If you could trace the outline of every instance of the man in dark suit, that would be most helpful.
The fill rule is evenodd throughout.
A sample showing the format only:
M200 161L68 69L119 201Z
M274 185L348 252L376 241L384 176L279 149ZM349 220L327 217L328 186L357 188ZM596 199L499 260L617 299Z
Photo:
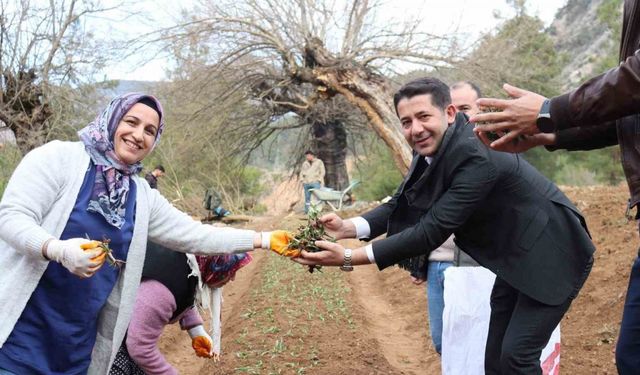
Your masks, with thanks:
M318 245L326 251L314 253L303 252L298 263L340 266L344 270L352 270L354 265L374 263L382 269L409 258L428 253L440 246L453 232L457 245L479 263L497 275L491 298L491 317L485 356L485 370L487 374L541 374L539 359L543 348L585 281L591 268L594 249L581 214L560 190L518 155L496 152L484 146L474 135L465 115L457 112L452 105L448 87L436 78L422 78L404 85L394 96L394 103L405 137L416 153L408 174L391 201L376 208L360 217L344 220L334 214L325 215L321 220L338 238L373 238L387 232L387 237L361 248L350 250L332 242L319 241Z

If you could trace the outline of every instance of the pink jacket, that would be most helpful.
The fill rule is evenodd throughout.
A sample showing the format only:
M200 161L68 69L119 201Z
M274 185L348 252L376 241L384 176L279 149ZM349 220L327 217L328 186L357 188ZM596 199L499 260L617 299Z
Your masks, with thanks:
M179 320L181 329L186 330L204 323L196 308L189 308L175 319L171 320L176 308L175 299L169 290L158 281L148 279L142 281L139 288L134 309L127 333L126 344L130 356L147 375L178 375L177 370L169 364L159 350L157 344L164 327Z

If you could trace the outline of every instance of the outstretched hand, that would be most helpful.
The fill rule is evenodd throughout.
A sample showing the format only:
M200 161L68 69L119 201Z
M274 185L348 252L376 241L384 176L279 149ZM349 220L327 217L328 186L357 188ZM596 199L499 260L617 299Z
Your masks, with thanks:
M315 243L322 251L314 252L302 251L299 257L292 260L303 265L339 266L343 265L344 259L344 247L337 243L326 241L316 241Z
M344 220L334 213L330 213L325 215L324 215L318 219L325 229L327 233L336 239L336 240L348 238L356 238L356 231L355 226L352 222L348 220Z
M522 136L530 136L540 133L536 123L537 116L546 97L535 93L506 84L502 87L512 99L481 98L477 100L478 107L491 107L501 111L495 112L480 113L470 117L470 122L481 123L487 123L473 129L481 141L496 150L510 152L522 152L512 150L522 150L522 145L518 146L518 142L523 142L525 138L518 140ZM500 134L505 133L500 138L492 142L486 137L485 132L495 132ZM524 142L526 146L533 147L533 143Z
M540 133L533 135L522 135L514 140L501 146L501 148L496 150L512 153L521 153L538 146L555 144L556 140L556 135L553 133ZM486 145L490 145L492 142L488 137L482 126L480 128L476 127L474 131L478 138ZM493 145L491 145L492 149Z
M293 258L297 257L301 254L299 249L290 249L289 245L294 236L290 232L282 230L278 230L271 232L263 232L262 236L268 236L268 248L278 254L282 256ZM266 246L266 241L264 247Z

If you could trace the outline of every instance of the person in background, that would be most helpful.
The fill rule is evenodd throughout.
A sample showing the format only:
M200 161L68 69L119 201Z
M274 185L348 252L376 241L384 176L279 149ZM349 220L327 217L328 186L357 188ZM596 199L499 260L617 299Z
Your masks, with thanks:
M476 102L477 99L481 97L481 90L475 83L468 81L459 81L450 86L450 90L452 103L456 108L457 111L465 114L469 117L480 112L480 110Z
M154 170L150 172L145 175L145 179L149 184L151 188L156 189L157 189L158 178L163 177L165 174L165 170L163 166L161 165L157 165L154 169Z
M468 117L470 117L480 112L478 105L476 104L476 100L482 96L480 88L475 83L468 81L459 81L450 86L450 90L451 100L457 111L463 113ZM475 260L455 246L454 249L454 266L480 266Z
M0 346L0 374L107 374L124 338L131 317L144 263L147 239L174 250L205 255L240 253L263 247L284 252L290 236L286 231L265 233L204 225L176 208L138 176L144 159L158 143L164 128L164 116L161 104L154 96L141 93L129 93L117 97L89 124L78 132L79 142L52 141L29 152L14 170L0 202ZM107 258L110 266L102 266Z
M301 166L300 175L303 185L305 202L304 213L307 214L309 210L311 202L311 195L310 190L319 188L324 184L325 170L323 161L317 158L311 150L305 151L305 160Z
M217 358L218 353L214 353L214 342L204 328L202 318L198 312L197 301L202 299L201 288L220 288L235 277L236 272L251 261L251 255L247 253L218 256L195 256L173 251L163 246L149 242L141 282L126 339L115 360L109 375L177 375L177 371L164 357L157 346L165 325L179 322L181 329L187 331L192 340L192 346L197 356L205 358Z

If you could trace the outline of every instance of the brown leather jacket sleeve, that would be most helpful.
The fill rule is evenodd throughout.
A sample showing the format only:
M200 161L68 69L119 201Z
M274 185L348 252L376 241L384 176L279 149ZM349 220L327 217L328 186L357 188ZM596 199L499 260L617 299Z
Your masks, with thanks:
M556 126L556 130L578 127L598 126L606 122L640 112L640 50L637 50L616 68L610 70L599 76L592 78L573 91L551 99L550 112Z
M586 150L590 150L602 148L618 144L616 121L610 121L598 126L584 127L578 127L566 129L556 132L556 143L553 145L545 146L547 150L552 151L563 149L570 151Z

